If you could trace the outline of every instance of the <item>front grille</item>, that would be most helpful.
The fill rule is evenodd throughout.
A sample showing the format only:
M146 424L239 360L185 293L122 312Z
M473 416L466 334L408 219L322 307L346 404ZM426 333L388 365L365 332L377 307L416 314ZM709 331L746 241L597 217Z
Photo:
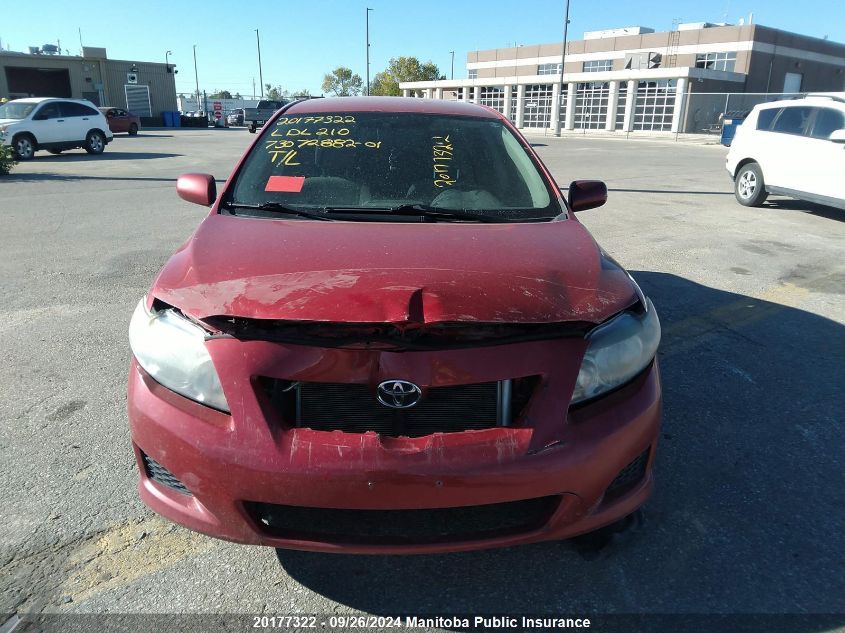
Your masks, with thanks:
M618 496L632 489L638 483L642 480L645 475L649 454L649 450L647 449L623 469L620 472L607 488L605 497L609 497Z
M318 508L250 502L245 503L248 512L262 531L271 537L319 541L355 543L402 544L429 543L441 541L472 540L531 531L544 525L557 508L560 501L558 495L538 498L502 503L449 508L399 510L369 510Z
M523 379L428 388L417 405L407 409L394 409L378 403L374 387L362 384L301 382L290 382L266 378L258 381L278 413L288 425L323 431L341 431L349 433L375 432L385 436L421 437L435 433L451 433L492 428L498 425L509 425L520 417L527 405L540 378L535 376ZM503 383L508 383L507 389L503 389Z
M147 476L154 481L175 491L185 495L191 496L191 492L186 488L182 482L173 475L170 471L147 455L142 452L142 456L145 469Z

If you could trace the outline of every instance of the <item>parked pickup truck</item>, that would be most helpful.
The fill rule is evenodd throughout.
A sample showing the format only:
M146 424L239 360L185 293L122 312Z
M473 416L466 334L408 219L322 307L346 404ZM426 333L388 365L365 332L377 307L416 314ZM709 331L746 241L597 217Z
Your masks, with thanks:
M258 128L262 127L267 120L272 117L275 112L285 105L288 101L262 100L257 103L257 108L244 108L244 125L248 125L250 133L255 133Z

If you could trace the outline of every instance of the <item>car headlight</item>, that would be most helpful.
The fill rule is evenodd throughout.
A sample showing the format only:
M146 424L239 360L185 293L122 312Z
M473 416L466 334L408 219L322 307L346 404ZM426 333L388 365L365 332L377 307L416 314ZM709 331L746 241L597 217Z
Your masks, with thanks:
M654 306L648 298L640 304L644 308L640 312L632 311L623 312L597 327L588 334L588 347L583 359L571 402L575 403L591 399L609 391L631 380L651 363L655 356L660 340L661 332L660 325Z
M230 412L217 374L205 344L207 332L172 309L149 312L146 308L145 299L141 299L134 312L129 326L129 338L132 351L140 366L160 384L188 398L222 411Z

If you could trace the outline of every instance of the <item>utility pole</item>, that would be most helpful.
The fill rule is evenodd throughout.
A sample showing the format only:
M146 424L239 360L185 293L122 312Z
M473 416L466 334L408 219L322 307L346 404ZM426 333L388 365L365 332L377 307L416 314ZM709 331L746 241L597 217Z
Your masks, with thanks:
M197 110L199 110L200 94L198 80L197 66L196 55L196 43L193 46L193 54L195 70L196 92L196 98Z
M253 76L252 81L253 93L252 91L253 100L255 100L256 93L255 88L255 80Z
M370 69L369 52L370 48L369 35L369 12L374 10L370 8L366 8L366 78L366 92L367 96L370 96Z
M454 78L454 59L455 51L450 51L451 55L451 80L455 79Z
M263 99L264 94L263 91L264 87L262 66L261 59L260 39L259 34L259 30L255 28L257 42L258 56L259 67L260 83L260 88L261 98Z
M565 0L565 14L562 51L561 56L560 87L558 103L554 103L552 106L558 108L558 115L556 119L555 132L556 137L561 135L562 124L560 114L560 103L562 103L563 97L563 90L565 89L564 78L565 59L568 34L569 14L569 8L570 4L569 0Z

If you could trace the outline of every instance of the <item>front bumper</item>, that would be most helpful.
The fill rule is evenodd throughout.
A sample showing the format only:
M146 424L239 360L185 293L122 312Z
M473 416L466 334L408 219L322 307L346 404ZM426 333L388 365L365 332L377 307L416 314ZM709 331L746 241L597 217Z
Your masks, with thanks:
M252 388L241 383L237 398L231 392L232 372L215 357L233 414L228 415L190 401L157 384L133 360L130 372L128 405L132 441L141 474L139 489L143 501L159 514L196 531L236 542L315 551L361 553L422 553L476 549L567 538L599 528L629 514L647 500L652 488L652 465L661 416L661 389L656 362L624 388L565 414L567 399L545 396L547 407L532 407L532 424L412 438L280 428L265 416ZM541 521L491 532L448 534L431 538L366 538L318 529L282 533L265 525L255 509L276 506L373 512L372 516L391 516L390 510L460 509L488 505L551 498ZM636 481L611 498L606 491L626 467L639 459L644 466ZM177 478L191 494L184 494L151 478L145 455ZM535 352L511 356L511 366L534 361L542 366L544 351L556 344L526 344L521 352ZM347 363L329 363L348 376L356 371ZM242 356L261 366L264 354L244 352ZM305 371L314 371L318 364L300 356L299 361ZM345 353L336 349L326 355L341 358ZM548 426L559 429L555 438L547 434ZM555 386L555 380L546 380L544 389Z

